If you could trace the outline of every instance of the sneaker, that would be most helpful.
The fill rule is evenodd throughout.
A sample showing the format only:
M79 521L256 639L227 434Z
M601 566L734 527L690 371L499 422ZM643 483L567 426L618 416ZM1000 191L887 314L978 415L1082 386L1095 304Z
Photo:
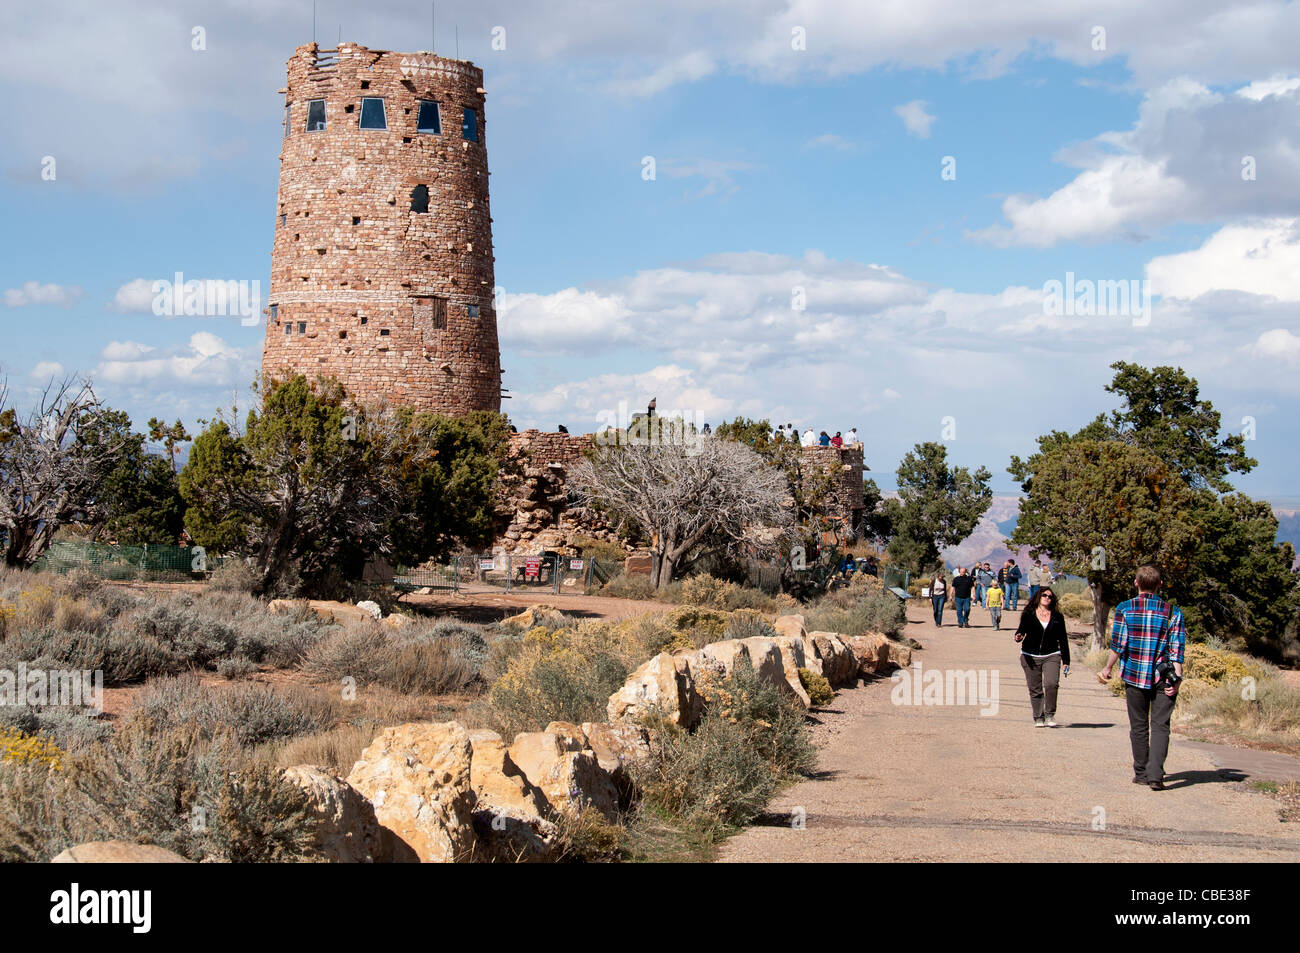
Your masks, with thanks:
M1054 728L1058 726L1053 716L1049 716L1046 720L1046 726Z
M1040 717L1034 720L1035 727L1040 728L1044 728L1048 726L1045 719Z

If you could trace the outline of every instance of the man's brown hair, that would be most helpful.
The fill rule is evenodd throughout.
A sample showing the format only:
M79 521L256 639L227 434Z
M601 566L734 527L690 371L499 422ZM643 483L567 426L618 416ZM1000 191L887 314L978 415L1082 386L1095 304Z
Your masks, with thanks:
M1136 587L1142 592L1154 592L1158 590L1162 582L1160 570L1152 565L1143 565L1136 572Z

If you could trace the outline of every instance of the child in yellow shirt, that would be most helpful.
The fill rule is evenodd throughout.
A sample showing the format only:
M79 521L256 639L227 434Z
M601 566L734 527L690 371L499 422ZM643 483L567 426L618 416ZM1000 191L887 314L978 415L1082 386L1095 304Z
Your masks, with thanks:
M995 578L986 592L986 604L989 609L994 629L1000 631L1000 622L1004 600L1004 592Z

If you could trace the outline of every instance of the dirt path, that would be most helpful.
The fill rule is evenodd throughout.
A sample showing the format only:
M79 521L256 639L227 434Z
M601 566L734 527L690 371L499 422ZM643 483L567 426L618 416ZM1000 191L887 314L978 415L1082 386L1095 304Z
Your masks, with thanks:
M911 605L907 633L925 646L914 655L924 669L988 670L998 675L999 701L996 715L982 716L979 705L910 706L891 703L892 682L882 681L841 692L815 731L821 753L819 777L790 788L773 806L771 823L746 830L722 847L722 861L1185 861L1300 861L1300 830L1279 821L1277 802L1249 790L1222 751L1215 753L1228 766L1221 770L1206 747L1184 742L1175 734L1166 764L1166 790L1157 792L1133 783L1126 714L1122 698L1112 696L1087 669L1078 668L1062 682L1056 729L1035 729L1016 647L1008 630L992 631L986 610L975 608L970 629L958 629L947 612L943 629L936 628L925 606ZM792 823L802 809L804 827Z

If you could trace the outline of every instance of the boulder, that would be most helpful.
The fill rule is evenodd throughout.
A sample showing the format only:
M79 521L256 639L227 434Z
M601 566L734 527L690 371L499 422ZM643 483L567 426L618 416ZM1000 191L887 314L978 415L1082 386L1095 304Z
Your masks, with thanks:
M403 629L412 624L412 617L399 613L393 613L383 619L381 623L383 626L395 629Z
M472 751L471 782L476 801L473 813L480 857L485 860L508 861L547 861L553 859L558 845L555 826L548 818L549 806L542 792L531 784L511 758L503 741L497 733L487 730L470 731Z
M513 626L526 630L542 625L553 624L557 617L563 612L555 606L543 604L538 604L529 607L519 614L507 618L502 621L503 625Z
M850 646L838 633L815 631L809 637L821 666L821 674L835 687L856 684L859 666L857 658Z
M284 773L285 779L300 787L308 796L309 806L319 820L316 837L316 847L322 859L340 863L412 862L417 859L414 853L381 826L369 801L346 781L318 767L304 764L288 768Z
M729 639L709 644L689 655L697 691L705 702L712 699L715 685L730 676L739 662L750 658L747 646L741 640Z
M819 665L812 664L815 660L805 635L779 635L775 640L780 650L785 682L792 694L806 707L811 707L811 701L799 675L799 669L806 668L821 674Z
M689 728L697 722L703 711L703 702L696 689L689 657L660 653L633 672L622 687L611 696L607 705L609 721L635 720L642 716L657 712L675 724Z
M911 648L892 640L880 633L869 633L861 636L850 637L847 641L858 661L858 672L863 678L885 674L897 667L905 668L911 664Z
M474 796L471 784L472 747L467 731L457 722L440 723L416 723L387 728L364 751L346 780L372 803L378 822L413 850L421 862L455 862L470 859L476 842L472 820Z
M745 645L754 669L760 680L776 686L799 699L806 708L811 702L799 679L797 669L799 665L789 665L792 660L804 661L800 642L800 652L786 652L778 642L789 637L782 636L775 640L763 637L752 637L741 641Z
M651 576L653 569L653 557L649 554L634 554L626 557L624 571L627 576Z
M185 857L157 845L138 844L117 840L90 842L68 848L51 859L52 863L193 863Z
M381 619L383 615L382 609L376 602L369 600L364 600L356 604L356 608L364 612L372 618L377 621Z
M268 612L275 614L290 614L299 609L310 610L325 622L341 625L373 621L375 617L358 606L330 600L275 599L268 603Z
M573 814L590 804L611 820L616 818L619 796L611 778L600 766L580 727L567 723L552 723L545 731L520 733L509 747L508 754L530 783L539 789L553 812Z
M804 616L795 614L779 616L772 624L778 635L803 636L807 635Z
M650 734L645 728L626 722L616 723L582 723L581 729L601 769L607 773L617 789L622 807L630 805L636 789L636 768L650 760Z

